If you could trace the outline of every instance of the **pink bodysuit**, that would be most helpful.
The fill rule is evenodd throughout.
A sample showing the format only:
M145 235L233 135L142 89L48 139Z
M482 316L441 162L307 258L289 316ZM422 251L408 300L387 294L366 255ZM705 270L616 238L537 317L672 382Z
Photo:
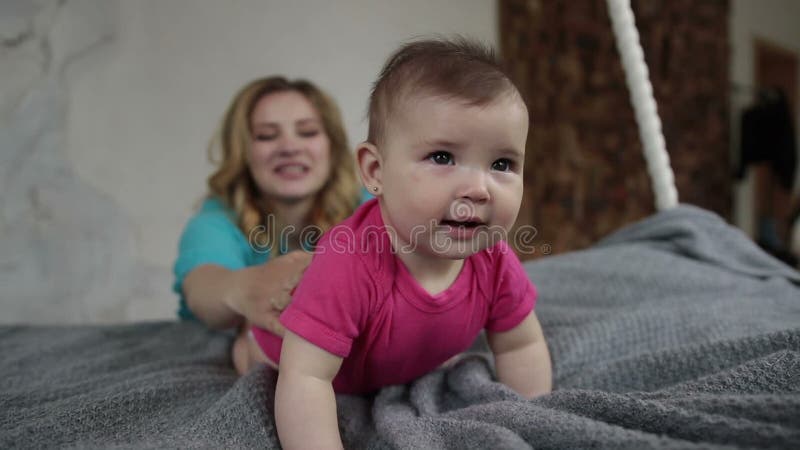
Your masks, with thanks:
M343 358L343 363L332 384L337 393L358 394L367 393L388 385L407 383L433 370L451 357L469 348L482 329L492 332L508 331L529 315L535 304L536 290L526 275L518 258L504 241L467 258L461 271L451 286L437 295L428 294L410 274L402 261L394 254L382 220L377 200L373 199L360 207L351 217L332 229L321 238L312 261L295 291L292 302L282 314L279 321L288 329L324 350ZM279 362L282 338L254 326L253 334L257 343L272 361Z

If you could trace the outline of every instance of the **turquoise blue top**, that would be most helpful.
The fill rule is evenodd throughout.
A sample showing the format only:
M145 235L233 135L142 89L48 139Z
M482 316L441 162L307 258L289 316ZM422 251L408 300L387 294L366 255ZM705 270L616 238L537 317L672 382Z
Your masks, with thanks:
M219 265L230 270L236 270L265 263L271 256L270 249L251 246L248 239L236 224L237 220L233 211L229 209L218 198L208 198L203 203L200 209L188 222L180 238L177 258L173 268L175 279L172 290L179 295L179 304L178 315L180 319L195 320L194 314L189 309L182 291L183 280L187 274L200 265L209 264ZM366 190L362 190L362 203L372 197ZM279 249L279 254L285 253L285 249Z

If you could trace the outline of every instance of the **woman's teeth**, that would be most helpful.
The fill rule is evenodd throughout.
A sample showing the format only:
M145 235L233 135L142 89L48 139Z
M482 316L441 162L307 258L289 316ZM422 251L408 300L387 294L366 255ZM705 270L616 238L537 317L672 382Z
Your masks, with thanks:
M300 165L286 165L278 168L276 172L290 175L301 174L306 172L307 170L304 166Z

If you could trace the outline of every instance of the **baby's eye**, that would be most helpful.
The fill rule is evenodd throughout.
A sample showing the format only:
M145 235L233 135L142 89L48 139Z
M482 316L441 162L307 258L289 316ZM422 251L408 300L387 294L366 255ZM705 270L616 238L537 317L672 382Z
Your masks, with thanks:
M444 151L437 151L428 155L427 159L431 160L434 164L441 165L453 165L454 163L453 158L451 153Z
M492 170L495 170L503 172L508 172L513 170L514 164L510 159L506 158L502 158L493 162L492 166Z

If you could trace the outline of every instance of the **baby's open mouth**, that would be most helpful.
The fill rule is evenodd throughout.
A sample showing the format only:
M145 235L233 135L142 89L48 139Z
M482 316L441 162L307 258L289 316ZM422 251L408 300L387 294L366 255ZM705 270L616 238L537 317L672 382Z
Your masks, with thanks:
M470 220L466 221L446 220L442 220L440 223L443 225L454 227L473 228L480 226L485 224L482 222Z

